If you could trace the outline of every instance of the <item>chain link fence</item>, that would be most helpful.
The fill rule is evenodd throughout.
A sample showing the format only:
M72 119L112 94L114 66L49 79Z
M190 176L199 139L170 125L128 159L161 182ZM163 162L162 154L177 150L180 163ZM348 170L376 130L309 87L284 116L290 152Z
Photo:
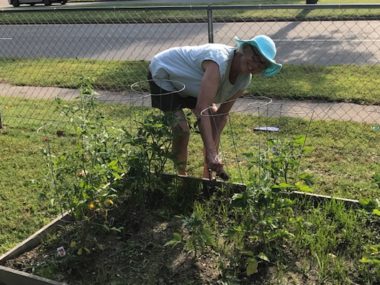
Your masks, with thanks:
M316 119L349 120L368 123L379 123L380 83L379 75L380 49L380 5L282 5L262 6L218 6L129 8L111 9L47 9L2 11L0 15L0 43L1 85L0 110L3 124L11 124L15 119L24 121L37 120L60 121L50 100L57 97L67 99L77 96L81 78L85 77L92 78L100 100L120 104L130 92L130 85L137 81L145 79L149 60L157 53L173 46L196 45L211 42L234 45L234 36L246 39L262 33L272 37L278 46L278 61L285 64L282 74L272 79L254 78L247 94L267 96L280 101L289 108L300 100L315 111Z
M281 116L301 116L300 109L313 111L313 120L355 122L360 124L364 130L371 128L378 131L380 122L380 5L262 5L258 6L196 6L190 7L98 8L23 9L3 10L0 14L0 125L5 128L32 126L37 129L47 125L68 126L69 122L61 116L53 99L60 98L67 102L78 97L81 83L87 78L91 79L99 101L107 108L111 106L110 114L119 116L112 118L113 123L125 124L127 109L135 95L130 85L146 79L149 60L157 53L173 46L196 45L210 42L234 45L235 35L245 40L259 34L266 34L273 38L278 48L277 60L285 65L283 69L275 78L254 77L246 93L246 100L253 96L264 96L272 98L274 104L281 106ZM359 157L372 161L379 158L378 152L366 153L366 149L373 149L379 138L379 130L374 137L363 139ZM353 151L342 139L336 137L330 148L343 153ZM351 133L350 125L342 125L343 133Z

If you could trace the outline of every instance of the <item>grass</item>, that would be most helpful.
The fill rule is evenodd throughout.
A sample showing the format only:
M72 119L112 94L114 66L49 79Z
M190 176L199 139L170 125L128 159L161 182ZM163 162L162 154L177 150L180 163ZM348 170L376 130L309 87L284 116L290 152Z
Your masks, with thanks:
M49 206L48 202L42 198L43 192L40 187L40 180L45 176L45 171L43 157L41 151L41 136L32 130L19 128L20 129L10 129L5 133L0 133L0 143L2 146L2 153L0 159L1 178L0 181L0 209L3 214L0 217L0 254L11 248L51 220L58 213L55 209Z
M360 284L372 284L379 277L379 272L369 266L367 267L360 264L359 260L363 255L363 245L374 242L378 242L377 227L366 219L366 215L359 211L344 207L341 203L333 201L320 204L316 207L310 203L296 199L289 212L280 213L281 209L274 210L285 216L284 220L280 222L281 228L292 233L289 237L285 239L278 244L275 238L268 242L269 248L262 246L255 250L254 241L248 248L244 247L244 253L249 248L252 252L265 251L269 260L269 269L265 274L254 277L255 284L288 284L289 280L294 281L290 284L348 284L355 280ZM251 231L250 239L255 241L254 229L260 226L262 220L238 223L239 233L236 229L236 236L232 238L233 230L231 225L238 219L233 207L229 208L222 194L215 199L211 199L198 204L197 212L202 214L203 228L211 228L215 238L219 239L218 244L229 238L230 243L224 248L218 249L221 255L236 254L236 251L227 252L235 247L240 248L239 232ZM275 213L267 212L268 222L276 220ZM275 232L277 228L273 228L267 232ZM232 272L232 276L236 277L236 272ZM246 279L243 284L249 284Z
M304 100L305 99L313 99L340 102L349 102L369 104L379 104L380 100L375 98L380 98L380 94L377 87L380 83L380 80L377 75L380 70L380 66L373 66L341 65L331 66L285 65L282 71L277 77L269 78L257 78L257 82L253 82L248 90L252 93L263 95L276 98L287 98Z
M316 180L315 192L325 194L356 199L367 197L378 197L379 188L374 179L374 174L380 172L378 143L380 143L380 133L373 130L372 126L356 123L332 121L333 122L319 121L312 122L308 132L307 121L295 119L291 119L284 123L285 118L269 121L261 120L248 116L234 114L226 128L222 140L221 151L224 155L224 161L228 170L236 182L247 183L250 179L246 164L249 160L243 154L251 150L256 154L260 143L262 149L266 149L266 140L281 138L288 140L298 135L307 135L307 146L312 148L312 152L303 157L301 167L314 175ZM283 133L282 135L257 134L252 131L253 127L263 125L279 126ZM191 164L200 167L199 154L203 148L199 139L197 146L192 148L190 154ZM237 167L235 154L239 157L241 169L240 173ZM200 171L194 173L200 176ZM239 178L243 175L243 181Z
M95 88L114 91L127 89L134 82L146 79L147 71L147 62L141 61L109 61L78 59L6 59L0 60L1 69L0 74L1 81L16 85L45 86L53 86L78 89L82 78L84 77L93 79Z
M363 255L363 244L379 241L376 232L376 228L371 226L371 222L368 222L363 214L355 210L346 208L341 204L333 201L317 208L309 207L299 215L303 217L303 225L298 227L295 236L295 249L298 253L299 261L296 263L299 271L312 275L310 271L314 269L317 274L315 274L319 281L327 282L329 281L335 284L345 284L357 278L354 272L359 271L362 278L367 280L368 284L372 284L379 276L379 272L358 262ZM304 256L305 251L310 254L310 259Z
M283 98L303 100L312 99L336 102L348 102L380 105L379 75L380 65L346 65L324 66L298 65L285 65L282 71L278 76L271 78L255 77L248 89L248 93L268 96L274 98ZM146 79L147 61L109 61L78 59L44 59L0 59L0 80L13 85L30 86L52 86L78 89L82 77L92 78L96 89L115 91L128 90L134 82Z

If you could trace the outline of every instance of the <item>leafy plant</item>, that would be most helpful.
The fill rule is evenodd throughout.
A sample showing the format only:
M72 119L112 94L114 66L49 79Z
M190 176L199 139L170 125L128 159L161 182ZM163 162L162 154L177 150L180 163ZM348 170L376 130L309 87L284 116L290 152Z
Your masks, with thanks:
M369 244L364 247L364 254L360 261L363 265L368 274L367 278L368 278L375 283L372 284L375 284L376 280L379 280L380 276L380 244Z
M58 101L58 107L62 114L69 119L74 134L71 138L73 147L62 151L62 153L55 154L50 147L49 138L45 138L46 147L44 151L49 172L48 181L53 191L51 202L60 205L63 211L69 211L76 221L83 224L82 231L79 238L80 248L84 248L90 227L102 221L101 228L108 230L112 228L109 222L108 212L113 206L118 197L118 192L111 186L114 181L120 179L126 168L125 161L125 143L122 139L121 130L105 126L103 115L98 111L92 86L90 80L83 80L80 91L80 95L75 105L65 105L62 101Z
M307 150L304 146L306 137L297 137L291 140L269 140L267 149L259 155L259 159L254 159L254 153L246 154L251 159L251 169L255 178L243 193L235 193L226 200L220 200L219 195L226 195L222 189L214 193L209 205L203 206L209 210L205 212L199 204L195 206L191 217L184 219L184 223L189 232L188 242L196 252L203 252L210 247L221 257L220 268L226 278L239 275L242 271L248 277L258 272L261 264L268 264L275 260L281 259L281 253L289 240L293 239L292 226L296 221L291 219L294 214L293 210L294 202L278 194L278 189L301 189L305 191L310 191L309 185L313 182L312 176L304 173L299 175L299 168L300 160Z
M190 217L185 217L183 223L185 228L188 230L189 236L186 242L186 246L188 250L194 251L196 258L205 248L215 245L215 238L214 233L211 229L206 221L207 217L207 213L201 204L195 203L193 212Z
M380 244L376 244L378 245L367 245L365 248L365 256L360 260L362 263L366 263L375 265L380 266ZM379 268L380 270L380 267Z
M380 173L375 173L373 177L373 180L378 187L380 188Z
M299 169L301 158L312 150L310 148L305 146L306 138L305 136L300 136L290 139L269 139L267 142L267 146L264 151L260 151L257 159L254 153L244 153L248 157L252 159L249 167L253 172L253 180L265 180L269 179L273 189L278 191L283 190L297 190L305 192L311 192L313 191L311 187L314 181L312 175L308 173L300 173Z
M380 199L376 198L371 199L367 198L365 199L360 199L359 202L362 207L369 212L376 216L380 216Z
M142 122L136 122L137 128L135 133L131 130L124 129L124 139L131 147L126 160L128 166L127 170L127 174L129 185L132 190L133 194L137 197L140 202L145 203L157 190L162 191L163 181L162 177L168 160L173 158L171 148L173 137L171 127L174 122L174 117L170 115L159 113L160 114L148 113Z
M240 228L244 230L243 233L244 247L239 249L240 252L248 252L251 254L247 256L247 272L253 272L248 268L252 268L253 258L258 263L267 262L278 258L284 244L289 239L294 238L289 226L289 219L293 214L292 205L293 207L293 201L287 198L283 198L273 191L270 180L264 181L262 179L260 183L250 186L244 193L236 194L232 197L231 205L236 208L240 216L239 223L241 224Z

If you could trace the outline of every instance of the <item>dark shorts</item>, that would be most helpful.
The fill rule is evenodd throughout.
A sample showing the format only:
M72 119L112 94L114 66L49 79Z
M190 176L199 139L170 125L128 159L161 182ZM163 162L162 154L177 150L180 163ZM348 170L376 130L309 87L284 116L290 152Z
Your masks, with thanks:
M171 93L155 84L155 83L152 79L151 73L149 71L148 76L151 94L151 101L152 107L157 108L165 112L172 111L177 111L185 108L194 109L197 103L197 99L193 97L182 97L177 93Z

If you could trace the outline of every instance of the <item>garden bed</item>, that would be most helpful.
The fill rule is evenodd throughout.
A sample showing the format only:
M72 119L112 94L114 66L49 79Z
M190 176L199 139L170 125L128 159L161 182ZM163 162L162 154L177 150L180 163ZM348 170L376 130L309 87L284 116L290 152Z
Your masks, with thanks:
M185 284L185 281L194 280L201 284L216 277L216 264L206 264L200 260L196 260L191 253L184 252L182 247L173 248L163 246L171 238L173 233L181 229L181 219L175 216L169 218L164 212L166 207L145 210L135 209L125 205L127 209L120 208L113 212L114 225L124 229L110 234L96 235L96 246L79 254L73 250L73 243L78 225L74 223L68 214L62 215L8 252L0 257L0 264L8 266L2 270L12 271L19 278L23 276L33 284L33 280L43 280L41 284L58 284L53 281L39 277L33 274L44 276L62 282L67 282L71 284L103 284L111 282L127 282L125 284L140 284L144 281L153 284L172 284ZM222 187L230 189L235 192L240 192L244 189L244 185L236 184L225 184L219 181L211 181L190 177L163 175L163 180L167 183L181 184L183 192L192 188L190 200L205 197L216 187ZM64 247L66 256L59 256L56 249ZM201 188L206 191L198 195ZM203 257L204 261L210 257Z
M30 274L23 272L11 269L6 267L0 266L0 281L2 285L15 285L13 284L22 285L62 285L62 283L57 282L43 278Z
M28 273L3 266L1 265L5 265L7 261L12 259L17 258L25 253L30 251L40 244L44 237L46 237L51 231L55 231L59 225L69 220L70 216L66 213L58 217L21 243L0 257L0 284L5 285L11 285L15 284L20 285L55 285L62 284L57 282L44 278Z
M275 284L274 276L279 276L284 280L298 284L314 284L322 279L331 280L335 277L324 271L332 269L319 268L315 259L308 250L297 251L294 247L298 243L297 238L281 241L282 248L272 245L279 256L278 260L265 261L264 254L255 272L247 275L247 268L243 266L229 270L223 270L220 263L223 262L225 267L232 266L231 261L222 258L213 246L193 243L194 249L188 243L194 233L185 226L186 215L193 217L200 205L211 214L224 202L227 208L234 194L245 193L246 189L244 185L224 183L193 178L165 175L163 180L166 186L165 193L159 191L149 199L148 203L135 207L135 201L126 199L114 206L107 217L112 220L111 228L101 232L95 223L87 225L86 247L78 246L83 224L65 219L58 219L20 246L6 254L0 259L7 267L70 284L210 284L233 279L242 284L253 282L257 284ZM323 247L332 264L341 258L347 266L345 277L354 282L373 280L378 276L374 268L357 268L359 257L352 254L358 253L357 243L379 243L380 224L378 220L361 212L356 201L335 199L312 194L294 193L290 195L296 203L292 205L294 219L303 219L304 224L293 232L308 230L303 227L309 223L306 213L320 209L331 222L324 220L324 226L320 225L314 220L315 226L328 227L331 235L335 235L338 242L329 249ZM219 224L228 228L228 220L234 220L226 216L224 223ZM64 248L65 255L58 256L57 248ZM43 240L36 247L36 237ZM344 225L350 220L355 220L355 224ZM125 180L119 187L124 187L129 183ZM302 232L303 238L308 239L308 233ZM312 235L314 239L329 238ZM354 227L360 225L366 232ZM347 231L347 236L338 231ZM348 236L359 240L349 240ZM370 275L364 277L363 272ZM311 205L316 206L312 211ZM203 241L208 241L204 236Z

